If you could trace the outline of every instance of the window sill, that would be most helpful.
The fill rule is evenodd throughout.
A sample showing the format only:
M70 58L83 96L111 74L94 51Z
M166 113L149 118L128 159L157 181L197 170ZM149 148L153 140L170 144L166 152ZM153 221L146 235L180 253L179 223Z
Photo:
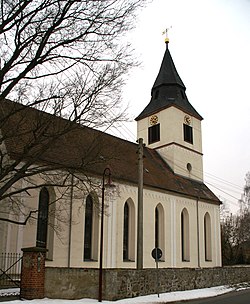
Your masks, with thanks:
M98 260L92 259L85 259L87 260L83 260L83 262L98 262Z

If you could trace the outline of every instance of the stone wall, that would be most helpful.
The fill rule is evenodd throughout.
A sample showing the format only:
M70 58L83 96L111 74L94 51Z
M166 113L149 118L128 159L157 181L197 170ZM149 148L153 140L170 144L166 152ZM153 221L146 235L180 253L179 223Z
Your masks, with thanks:
M203 288L222 285L228 285L237 283L250 281L250 266L239 266L235 267L208 268L192 269L188 268L176 269L157 269L145 269L141 270L129 269L103 269L103 299L110 300L115 300L123 298L157 293L157 286L160 293L173 291ZM45 277L45 296L51 298L77 299L82 298L98 298L98 269L62 268L52 268L47 267Z
M98 295L98 279L99 269L74 268L70 268L48 267L47 266L45 276L45 296L50 298L67 299L93 298L97 299Z

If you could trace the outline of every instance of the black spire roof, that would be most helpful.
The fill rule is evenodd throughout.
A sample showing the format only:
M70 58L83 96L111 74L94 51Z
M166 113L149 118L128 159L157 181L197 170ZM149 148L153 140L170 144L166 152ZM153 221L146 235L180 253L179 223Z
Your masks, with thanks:
M166 49L159 72L151 91L151 99L149 103L143 111L139 115L135 120L139 120L155 113L170 106L174 106L195 117L202 120L202 118L189 102L185 92L186 88L179 75L176 69L172 58L168 48L168 40L166 43Z

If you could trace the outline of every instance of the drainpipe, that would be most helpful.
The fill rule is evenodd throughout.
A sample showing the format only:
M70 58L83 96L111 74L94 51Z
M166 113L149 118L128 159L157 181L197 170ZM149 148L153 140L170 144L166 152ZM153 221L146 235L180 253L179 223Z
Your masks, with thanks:
M137 226L137 253L136 268L139 269L143 269L143 139L139 137L138 158L138 197Z
M198 262L198 268L200 268L200 236L199 221L199 207L198 205L199 201L199 197L197 197L196 202L197 218L197 246Z
M68 268L70 268L71 262L71 243L72 227L72 212L73 196L73 189L74 177L72 173L71 178L70 195L70 209L69 226L69 235L68 252Z

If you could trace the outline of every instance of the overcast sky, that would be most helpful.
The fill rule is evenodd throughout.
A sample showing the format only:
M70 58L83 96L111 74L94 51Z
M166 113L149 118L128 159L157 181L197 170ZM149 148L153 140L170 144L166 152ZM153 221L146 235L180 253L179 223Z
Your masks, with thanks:
M250 169L250 99L249 95L250 69L250 0L153 0L147 7L140 12L135 30L130 34L129 38L135 50L136 54L142 63L141 67L133 70L124 90L124 101L130 104L129 111L131 118L135 118L150 101L150 92L155 79L158 73L165 49L164 37L162 33L165 28L170 28L169 33L170 42L169 48L178 72L187 89L186 91L189 101L204 118L202 123L203 143L204 178L206 183L222 200L226 199L229 206L235 209L245 183L245 175ZM136 140L136 123L127 123L118 135L133 141ZM134 134L134 138L127 135L128 129Z

